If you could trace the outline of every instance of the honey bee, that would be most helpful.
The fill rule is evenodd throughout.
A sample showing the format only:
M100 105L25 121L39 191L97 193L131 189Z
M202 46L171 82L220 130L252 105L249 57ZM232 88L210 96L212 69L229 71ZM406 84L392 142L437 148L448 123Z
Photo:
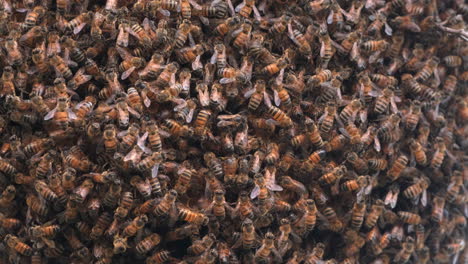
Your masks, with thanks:
M8 36L6 40L5 39L4 47L7 52L7 58L11 65L16 66L21 65L23 60L23 56L22 53L19 48L18 43L13 37L9 36Z
M421 115L421 102L417 100L413 100L411 104L410 111L405 115L404 120L405 127L410 131L413 131L416 127L419 122L420 117Z
M385 14L381 12L379 12L375 15L371 15L369 18L372 22L367 31L370 35L375 35L379 33L384 26L384 30L387 35L392 36L393 32L392 28L388 25L387 20L387 18Z
M402 249L396 254L395 259L395 260L399 262L404 263L408 262L415 249L414 240L412 237L407 237L405 241L405 242L402 243Z
M33 253L33 249L28 245L23 242L17 237L13 235L9 234L7 234L4 239L5 239L6 245L12 249L13 250L23 255L27 256L31 256Z
M163 250L155 253L151 256L146 259L146 263L149 264L161 264L167 261L171 258L170 253L170 252L166 250Z
M418 164L424 166L427 162L427 158L423 148L420 143L413 139L410 143L410 148L412 156L413 156Z
M176 56L178 57L178 61L182 64L191 63L193 71L194 70L200 69L204 66L200 63L200 59L204 52L204 49L202 45L198 44L196 46L183 48L176 51Z
M367 214L364 222L364 226L368 229L369 229L375 226L378 220L382 214L384 209L384 203L382 200L378 199L371 207L371 209L369 213Z
M354 99L356 100L351 101L341 112L339 116L339 117L341 121L342 122L346 124L351 121L351 122L354 120L357 113L360 110L362 106L362 104L360 100Z
M143 214L144 215L140 215L133 219L131 223L126 227L124 229L122 233L123 236L126 237L130 237L135 235L138 231L139 230L143 228L148 221L148 217L147 216Z
M381 126L377 129L377 135L381 138L383 142L390 142L394 134L390 131L394 131L398 126L400 122L401 118L396 114L392 114L388 119L383 122Z
M239 29L231 33L231 36L234 37L233 44L233 46L242 51L243 49L247 47L247 44L251 37L252 25L248 23L243 23Z
M176 199L177 199L178 194L176 190L169 190L165 195L161 201L154 209L154 214L158 216L162 216L168 214L174 208Z
M256 242L257 235L252 220L248 218L246 218L242 223L242 232L239 239L236 242L232 247L233 248L238 248L242 246L243 249L251 249L255 246Z
M161 242L161 238L158 234L154 233L141 240L135 247L136 249L139 254L144 255L155 247Z
M437 223L441 223L443 219L444 215L444 211L445 203L446 202L445 198L439 196L435 196L433 200L433 204L431 216L431 220L432 220Z
M107 153L113 153L118 150L117 149L118 145L117 135L117 131L114 125L113 124L109 124L105 126L103 134L103 142L105 149Z
M191 246L187 248L188 253L192 255L200 255L204 252L208 250L212 247L214 243L216 238L215 238L214 234L209 234L205 236L200 240L197 240L193 242Z
M325 70L328 66L328 64L332 57L334 52L334 50L332 46L331 39L326 28L321 26L319 32L319 39L321 43L320 53L321 63L321 68Z
M421 70L416 73L415 77L414 77L417 82L423 82L427 80L434 72L437 67L438 63L439 65L440 59L437 57L432 57L423 67Z
M361 43L360 48L366 52L375 52L384 51L388 49L390 45L387 41L383 40L372 40L370 41L369 41Z
M144 181L141 177L137 176L133 176L130 180L130 184L136 188L145 199L148 199L151 195L151 186L148 181Z
M453 68L458 67L462 64L463 61L461 57L459 56L454 55L451 55L447 56L442 59L445 64L446 65Z
M0 198L0 207L5 208L9 207L12 202L15 198L16 194L16 188L12 185L8 185L2 192Z
M333 169L319 178L319 182L322 184L326 184L330 185L334 183L341 178L342 178L347 171L347 169L346 167L342 165L343 166L339 166Z
M4 174L12 176L16 174L17 173L17 169L11 164L6 160L0 158L0 172L4 173Z
M403 191L403 195L407 198L414 198L422 194L421 201L421 203L425 206L427 203L427 197L426 190L430 184L430 180L427 178L422 178L418 180L417 180L415 184L412 185L405 190Z
M180 210L179 208L179 213L178 215L180 220L187 221L185 222L193 223L199 225L204 225L208 224L209 220L209 218L204 214L199 212L193 211L189 209L181 208Z
M173 80L178 69L178 64L176 63L172 63L167 65L159 76L154 83L156 86L160 87L164 87L173 82Z
M403 222L409 224L416 225L420 223L421 221L421 217L417 214L405 211L400 211L399 210L398 215Z
M38 197L31 194L26 197L26 203L31 210L33 212L40 216L45 216L48 214L49 210L44 200L40 200Z
M92 190L94 187L94 183L89 179L85 179L80 186L75 189L73 194L70 195L70 200L75 202L78 203L83 203L86 198Z
M300 182L296 180L295 180L289 176L283 176L280 182L282 186L286 189L294 192L301 196L305 195L306 197L308 194L308 192L305 186Z
M55 202L58 198L57 194L55 194L48 186L46 182L42 181L39 180L35 182L34 186L39 195L40 195L44 198L49 201Z
M442 164L444 160L447 148L445 142L442 138L438 137L437 137L435 141L436 141L436 150L433 155L432 159L430 163L430 167L435 169L440 167Z

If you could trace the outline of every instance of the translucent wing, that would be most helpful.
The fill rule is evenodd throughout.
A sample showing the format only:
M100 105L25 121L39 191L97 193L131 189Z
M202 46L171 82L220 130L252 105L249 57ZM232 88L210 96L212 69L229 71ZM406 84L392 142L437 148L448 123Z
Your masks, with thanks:
M159 166L159 164L155 164L157 165L153 166L151 173L152 178L157 178L158 174Z
M421 203L425 208L427 205L427 192L425 189L422 193L421 198Z
M76 34L80 33L82 29L86 26L86 23L82 23L76 27L73 31L74 34Z
M377 152L380 152L381 151L381 147L380 142L377 136L375 136L374 139L374 147Z
M392 36L393 32L392 28L387 24L389 23L385 23L385 31L384 29L385 33L389 36Z
M203 66L201 62L200 61L201 55L198 55L194 61L192 63L192 68L193 70L197 70L203 68Z
M334 12L332 10L327 18L327 22L328 24L332 24L333 22L333 16Z
M260 188L257 184L252 191L250 195L250 198L253 199L254 199L259 195L260 191Z
M55 114L55 113L57 110L57 108L55 108L49 112L44 118L44 120L49 120L53 118Z
M134 71L137 68L134 66L130 67L129 69L122 73L121 79L124 80L128 78Z
M137 111L130 107L127 107L128 110L130 114L131 114L137 118L140 118L141 117L140 113L137 112Z
M77 118L76 114L70 109L67 109L67 111L69 118L73 120L76 119L77 119Z
M274 101L276 106L280 106L281 102L281 100L277 91L278 90L273 90L274 97Z
M194 109L190 109L188 115L187 113L186 122L189 123L192 121L194 113Z
M241 8L245 6L245 1L242 1L237 7L236 5L235 12L239 12Z
M226 84L234 82L236 80L233 78L223 78L218 81L222 84Z

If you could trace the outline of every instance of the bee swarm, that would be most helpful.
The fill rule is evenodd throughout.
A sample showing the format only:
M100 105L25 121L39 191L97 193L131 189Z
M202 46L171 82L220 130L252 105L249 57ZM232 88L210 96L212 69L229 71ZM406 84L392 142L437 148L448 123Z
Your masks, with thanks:
M466 25L468 5L460 0L98 0L0 0L0 263L200 263L466 263L468 259L467 234L468 200L467 134L468 122L468 33Z

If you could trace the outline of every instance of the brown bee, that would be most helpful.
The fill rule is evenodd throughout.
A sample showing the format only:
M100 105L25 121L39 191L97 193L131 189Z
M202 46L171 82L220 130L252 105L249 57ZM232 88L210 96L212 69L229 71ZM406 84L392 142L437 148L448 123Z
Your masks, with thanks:
M403 222L409 224L417 225L418 224L421 222L421 216L420 216L417 214L405 211L400 211L399 210L398 215Z
M347 168L344 166L338 166L322 176L322 177L319 178L319 182L320 182L323 184L329 184L329 185L334 183L341 178L342 178L347 171Z
M419 144L416 140L412 140L410 144L410 149L412 154L415 158L417 163L421 165L425 165L427 161L427 158L423 148L420 143Z
M0 197L0 207L6 208L9 207L12 202L15 198L16 194L16 188L12 185L8 185L2 192L1 196Z
M414 240L412 237L407 237L405 241L405 242L402 243L402 249L396 254L395 259L395 260L400 262L402 263L406 263L410 258L415 249Z
M86 198L92 190L94 187L94 183L89 179L85 179L80 186L75 189L74 193L70 195L70 200L79 203L83 203Z
M23 255L27 256L31 256L33 253L33 249L28 245L23 242L17 237L13 235L9 234L8 233L5 237L5 241L7 246L9 247L13 250Z
M174 208L176 199L178 194L176 190L169 190L171 191L167 192L161 201L154 209L154 214L158 216L169 214L173 208Z
M190 210L191 209L186 209L182 208L180 209L179 210L179 219L190 223L194 223L200 225L206 225L209 221L209 219L205 214Z
M148 236L139 242L135 247L138 253L142 255L146 254L148 252L159 244L161 240L161 238L157 233L156 235L155 233Z
M431 218L434 222L441 223L443 219L445 202L446 201L445 198L439 196L435 196L433 200L433 205L432 209Z
M40 200L38 197L31 194L26 197L26 203L31 210L32 211L38 215L42 216L46 216L48 214L49 210L49 209L44 200Z
M370 211L366 216L364 224L365 227L369 229L375 226L382 213L384 209L384 203L383 201L379 199L371 206L371 210Z
M48 184L43 181L38 180L38 181L35 182L34 186L37 192L44 198L49 201L55 202L58 198L57 194L54 193L48 186Z
M145 225L148 221L148 217L145 215L140 215L133 219L131 223L126 227L124 229L122 235L125 237L129 237L134 236L137 232L139 230L145 226Z
M447 148L445 143L443 139L439 137L435 139L436 143L436 150L433 155L432 159L430 163L431 168L439 168L442 164L444 160Z
M415 181L417 182L406 189L403 192L403 196L407 198L411 198L411 199L419 196L419 195L423 196L421 198L421 203L424 205L428 204L427 203L427 197L426 190L429 186L430 184L430 180L425 177Z
M432 57L434 58L431 58L415 76L415 80L418 82L423 82L427 80L433 73L437 66L440 61L441 60L437 57Z

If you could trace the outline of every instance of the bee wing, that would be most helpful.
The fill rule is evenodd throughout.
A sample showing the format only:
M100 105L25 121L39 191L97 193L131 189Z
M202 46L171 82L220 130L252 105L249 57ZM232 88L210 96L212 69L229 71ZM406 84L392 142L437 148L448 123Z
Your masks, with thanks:
M245 1L243 1L238 5L236 6L235 11L235 12L239 12L241 8L245 6Z
M274 101L276 106L280 106L281 102L281 99L280 98L277 90L273 90L274 97Z
M392 112L396 114L399 112L398 108L395 101L394 97L393 96L390 100L390 104Z
M252 191L250 195L250 198L253 199L254 199L259 195L260 191L260 187L257 185L256 184Z
M368 113L367 109L364 109L359 111L359 115L361 122L365 123L367 121Z
M151 174L152 178L157 178L159 169L159 165L161 164L157 164L154 166L153 167L151 171Z
M327 24L332 24L333 22L333 17L334 13L332 9L330 12L330 13L327 18Z
M149 107L151 105L151 101L148 97L146 93L146 91L142 91L141 95L143 99L143 102L146 107Z
M259 11L255 5L253 5L253 9L252 7L254 14L254 15L257 21L258 19L258 21L262 20L262 18Z
M226 84L234 82L236 80L233 78L223 78L219 80L220 84Z
M359 192L357 194L357 202L360 203L361 203L365 195L365 188L361 188Z
M374 149L378 152L382 151L381 150L381 147L380 142L377 136L375 136L374 139Z
M427 192L428 191L424 190L421 195L421 200L420 200L422 205L425 207L427 206Z
M393 32L392 28L388 25L389 24L385 22L385 30L384 30L385 32L388 36L392 36Z
M55 114L55 113L57 110L57 108L55 108L49 112L44 118L44 120L49 120L53 118Z
M283 189L284 188L274 182L269 182L271 183L267 184L267 188L272 191L282 191Z
M134 117L139 118L141 117L140 113L139 113L131 107L129 105L127 108L130 114L132 114Z
M120 27L118 36L117 37L116 44L120 46L126 47L128 46L129 36L128 30L127 32L123 26L121 27Z
M233 37L233 38L237 36L242 30L242 28L238 28L240 29L235 30L231 33L231 37Z
M73 120L76 119L77 119L77 117L75 113L70 109L67 109L68 117Z
M192 63L192 68L193 70L197 70L203 68L203 64L200 61L201 55L198 55L194 61Z
M320 53L320 57L322 57L322 59L325 55L326 46L324 41L322 41L321 44Z
M266 106L271 107L272 105L270 95L266 92L264 92L264 94L263 99Z
M86 23L81 23L81 24L74 28L73 32L75 35L80 33L82 29L86 26Z
M177 105L174 107L174 111L178 111L182 109L187 106L187 102L183 99L177 98L179 99L175 99L173 100Z
M165 9L159 9L158 11L164 16L170 17L171 14L170 11L169 11Z
M138 160L140 155L136 149L137 148L133 148L124 158L123 161L125 162L129 161L133 161L135 164L137 160Z
M190 109L188 115L187 113L186 121L187 123L191 123L192 119L193 119L194 111L196 109Z
M121 78L123 80L127 79L135 70L137 68L134 66L130 67L129 69L122 73Z
M218 53L218 52L216 49L213 53L212 57L210 58L210 62L211 64L215 64L217 59Z
M323 120L328 114L329 113L325 110L323 114L319 117L318 122L319 123L321 123Z

